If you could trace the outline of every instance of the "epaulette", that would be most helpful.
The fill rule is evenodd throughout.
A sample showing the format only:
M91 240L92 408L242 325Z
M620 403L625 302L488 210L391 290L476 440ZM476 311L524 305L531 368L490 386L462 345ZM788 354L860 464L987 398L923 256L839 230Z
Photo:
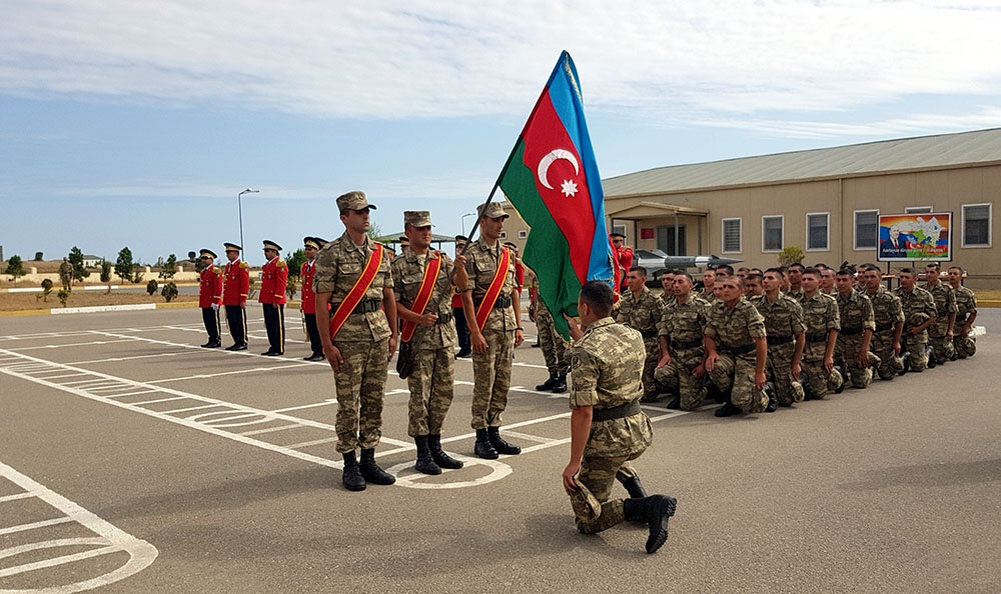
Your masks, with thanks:
M278 260L277 264L276 262L276 267L279 268L284 268L287 266L286 262L282 260Z
M213 273L220 276L223 274L223 269L217 266L213 266Z
M240 267L244 269L249 269L249 264L243 261L240 262Z

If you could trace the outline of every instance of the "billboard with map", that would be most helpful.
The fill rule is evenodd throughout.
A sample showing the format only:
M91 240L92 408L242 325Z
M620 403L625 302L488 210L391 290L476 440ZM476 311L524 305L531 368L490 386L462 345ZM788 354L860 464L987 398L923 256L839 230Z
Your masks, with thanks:
M908 214L880 214L878 224L878 261L951 261L952 213L910 213Z

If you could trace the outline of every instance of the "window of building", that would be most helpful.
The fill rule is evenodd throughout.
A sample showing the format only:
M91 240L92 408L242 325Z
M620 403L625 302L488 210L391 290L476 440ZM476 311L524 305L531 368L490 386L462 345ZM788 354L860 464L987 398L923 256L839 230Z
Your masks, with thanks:
M808 251L829 251L829 213L824 213L809 213L806 215L807 237L806 245Z
M722 253L739 253L742 251L741 218L726 218L722 220Z
M991 235L992 203L972 204L962 206L963 239L962 247L991 247L992 240Z
M777 252L783 250L784 219L784 215L777 215L775 216L766 216L762 217L762 252Z
M613 224L611 233L617 234L626 235L626 226L619 224Z
M501 240L502 239L506 239L507 237L507 232L505 231L501 231L499 236Z
M878 210L859 210L854 212L854 250L876 249L878 245Z
M933 206L916 206L914 207L905 207L905 213L910 214L933 213Z
M521 239L526 239L528 235L528 234L527 230L519 230L518 233L518 237Z

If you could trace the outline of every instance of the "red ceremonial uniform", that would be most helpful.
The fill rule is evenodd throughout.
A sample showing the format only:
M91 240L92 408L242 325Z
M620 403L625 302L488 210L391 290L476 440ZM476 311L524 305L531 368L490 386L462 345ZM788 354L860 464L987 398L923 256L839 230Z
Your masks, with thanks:
M245 302L249 293L249 266L239 258L226 264L224 271L224 280L223 305L241 305Z
M285 304L287 300L286 293L288 270L286 263L277 257L262 265L262 274L261 287L259 297L259 302L263 304Z
M525 270L523 265L520 259L515 259L515 271L516 287L519 292L522 288L524 283Z
M303 313L310 314L315 314L315 293L313 287L313 280L316 272L315 261L305 261L301 266L300 277L302 279L301 298L301 308Z
M223 278L223 272L221 268L214 266L208 266L201 271L200 276L199 308L208 308L215 304L222 304Z

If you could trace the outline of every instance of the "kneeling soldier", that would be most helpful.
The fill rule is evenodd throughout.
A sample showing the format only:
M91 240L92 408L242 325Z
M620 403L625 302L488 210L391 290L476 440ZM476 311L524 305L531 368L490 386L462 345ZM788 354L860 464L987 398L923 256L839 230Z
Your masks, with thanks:
M836 281L837 299L841 329L837 338L835 353L835 358L849 376L852 386L859 389L865 389L872 381L872 365L879 366L878 358L869 351L873 332L875 328L875 319L871 301L854 288L855 276L850 269L843 269L837 272Z
M716 288L720 290L720 299L710 308L705 332L706 368L713 383L723 392L730 391L730 399L719 409L714 412L715 416L724 417L740 412L751 413L763 412L768 404L768 395L763 391L766 382L765 367L767 352L766 333L763 318L752 304L743 297L743 283L739 277L728 276L717 281Z

